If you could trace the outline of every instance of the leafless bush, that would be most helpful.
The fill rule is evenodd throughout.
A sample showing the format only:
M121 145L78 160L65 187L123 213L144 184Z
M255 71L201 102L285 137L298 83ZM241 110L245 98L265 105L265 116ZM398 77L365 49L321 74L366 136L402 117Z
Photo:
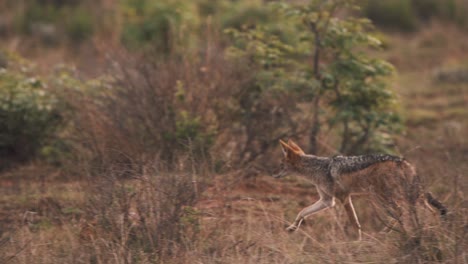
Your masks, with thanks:
M195 56L169 61L151 62L151 59L143 58L132 55L119 55L114 58L108 76L93 86L71 93L68 100L75 110L71 135L76 158L86 164L80 163L80 167L86 167L91 170L98 170L119 166L121 172L134 170L151 159L157 159L168 168L175 166L180 155L190 154L193 159L211 163L206 166L195 166L213 168L231 162L239 165L266 156L273 145L276 149L277 140L288 135L297 135L302 123L292 118L292 114L298 110L293 98L285 92L274 91L260 92L248 67L238 62L224 60L222 55L211 56L201 59Z
M140 261L153 262L172 257L185 247L187 241L196 241L199 228L198 215L194 207L197 191L202 183L195 180L194 175L183 170L169 172L159 169L157 163L144 165L142 172L133 172L134 181L123 181L116 171L111 170L93 183L94 187L90 187L94 192L89 201L87 223L82 231L82 238L87 244L88 250L93 253L93 257L101 263L111 263L115 262L135 263Z

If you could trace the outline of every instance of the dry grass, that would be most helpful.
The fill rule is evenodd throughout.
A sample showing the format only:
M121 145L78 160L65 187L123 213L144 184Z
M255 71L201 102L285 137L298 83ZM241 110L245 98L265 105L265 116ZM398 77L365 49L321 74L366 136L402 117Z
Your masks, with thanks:
M121 213L121 206L126 203L119 199L113 222L103 226L97 218L86 220L74 221L59 213L62 223L54 224L35 220L36 213L26 212L22 221L16 225L17 229L9 235L2 245L4 260L14 256L10 263L151 263L155 262L174 263L378 263L423 263L440 261L446 263L463 263L467 256L463 250L466 245L466 209L459 203L446 200L452 212L447 222L440 222L437 216L425 210L419 212L424 220L421 225L422 241L404 240L398 232L382 233L378 231L381 225L373 216L374 212L363 199L357 199L357 211L362 220L364 236L362 241L354 241L352 230L348 225L343 208L338 206L313 217L293 235L284 230L300 208L316 199L313 191L307 186L303 186L300 179L291 179L283 183L266 176L246 178L233 173L216 179L194 207L195 213L182 229L183 235L177 243L161 247L172 251L161 254L144 246L133 248L131 240L147 243L151 241L146 235L154 234L158 221L153 216L148 223L137 219L125 220ZM156 199L135 200L135 207L130 205L127 212L138 211L138 205L154 205L162 200ZM127 182L126 186L140 186L141 191L148 187L148 183ZM165 223L165 229L174 230L178 222ZM154 188L149 192L143 191L138 194L155 196Z

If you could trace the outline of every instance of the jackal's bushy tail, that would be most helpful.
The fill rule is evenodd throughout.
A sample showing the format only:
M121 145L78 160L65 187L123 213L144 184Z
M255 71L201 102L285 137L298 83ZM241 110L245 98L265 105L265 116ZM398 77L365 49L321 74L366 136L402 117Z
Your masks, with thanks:
M441 216L443 219L446 215L448 210L447 209L440 201L433 197L431 193L427 192L426 194L425 192L425 197L428 203L435 208L439 210Z

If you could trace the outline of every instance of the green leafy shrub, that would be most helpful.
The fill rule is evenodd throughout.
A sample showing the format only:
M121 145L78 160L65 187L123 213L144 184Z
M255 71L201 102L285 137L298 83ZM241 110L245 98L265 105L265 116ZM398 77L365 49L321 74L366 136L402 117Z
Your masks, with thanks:
M175 51L179 48L184 48L192 44L194 37L192 31L197 29L197 25L196 6L188 1L160 1L138 0L125 0L122 5L123 17L122 42L128 47L135 49L142 47L150 47L162 54L169 54Z
M383 0L369 0L365 6L364 11L365 15L369 18L376 24L383 27L394 29L398 29L406 31L414 31L417 27L417 18L415 14L411 0L393 0L389 1Z
M26 66L16 68L10 60L9 68L0 68L0 155L4 157L11 157L18 160L23 161L35 156L41 148L45 147L47 143L57 129L61 121L60 114L58 110L58 100L50 91L44 82L40 79L29 74L24 70Z
M441 1L437 0L412 0L415 12L421 19L426 21L430 19L435 16L443 16L448 15L443 12L447 10L443 10L446 5L444 2L449 2L454 3L454 1L450 0Z
M122 14L122 24L121 41L128 47L135 50L143 47L162 54L174 53L179 54L199 48L197 44L204 41L204 37L208 35L218 37L216 33L218 29L231 28L240 28L245 25L250 27L267 24L276 19L268 11L262 1L258 0L220 1L203 0L193 1L174 0L170 1L132 0L124 0L120 7Z
M179 147L186 150L190 151L194 154L198 156L203 153L207 153L209 149L212 145L214 140L214 132L207 130L203 127L204 125L200 117L198 116L193 117L191 114L186 111L181 111L178 115L176 121L176 125L175 138L172 139L179 143Z
M259 93L254 104L259 104L264 95L276 90L291 94L297 94L297 102L309 104L307 110L313 118L300 122L309 124L308 131L310 142L309 152L313 153L317 152L318 137L325 128L339 133L341 145L338 149L340 153L359 153L380 150L389 144L388 137L384 137L385 134L397 132L401 121L398 114L394 95L388 86L387 79L393 72L393 66L382 60L369 58L363 48L375 49L380 47L380 41L370 34L371 25L368 20L352 17L338 17L334 15L341 8L353 8L352 1L344 1L336 0L320 4L316 2L298 5L279 4L277 17L284 28L290 31L296 30L296 40L286 42L282 40L277 32L264 28L237 30L227 30L233 36L235 45L231 47L230 53L252 62L257 67L256 78L260 91L251 90L249 94ZM255 125L260 128L263 119ZM293 109L295 104L290 104L289 109Z
M87 9L80 8L75 8L67 17L66 23L65 25L67 34L71 41L79 43L90 38L92 35L94 30L93 23L93 18Z
M246 7L238 8L238 10L233 10L230 12L226 12L226 18L223 19L223 28L235 28L239 29L244 26L253 27L257 25L263 25L273 20L273 18L269 12L267 8L260 6L248 6Z
M24 5L24 10L16 16L15 21L16 26L19 31L29 36L32 35L38 37L44 44L56 44L63 40L59 37L64 35L66 40L70 40L74 43L79 43L90 38L94 31L94 23L96 22L89 7L84 5L78 5L75 1L51 3L51 2L42 3L34 1L27 1Z
M467 22L465 14L468 7L463 1L451 0L366 0L363 5L363 11L364 15L371 19L374 23L385 28L408 31L419 29L421 22L426 22L435 19L446 21L450 21L455 23L462 27L467 27Z

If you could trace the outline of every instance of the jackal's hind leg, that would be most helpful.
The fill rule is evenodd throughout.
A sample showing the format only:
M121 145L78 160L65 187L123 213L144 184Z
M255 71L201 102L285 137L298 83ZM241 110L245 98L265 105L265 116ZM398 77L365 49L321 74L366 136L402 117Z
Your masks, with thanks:
M358 239L361 240L362 238L361 226L359 222L358 218L353 205L352 203L351 196L348 196L348 198L346 198L343 204L344 207L350 221L354 228L356 228L356 229L358 233Z
M305 208L298 214L293 224L289 226L286 230L291 232L297 230L297 229L305 218L310 215L330 207L334 206L335 202L333 197L323 197L318 201L312 205Z

